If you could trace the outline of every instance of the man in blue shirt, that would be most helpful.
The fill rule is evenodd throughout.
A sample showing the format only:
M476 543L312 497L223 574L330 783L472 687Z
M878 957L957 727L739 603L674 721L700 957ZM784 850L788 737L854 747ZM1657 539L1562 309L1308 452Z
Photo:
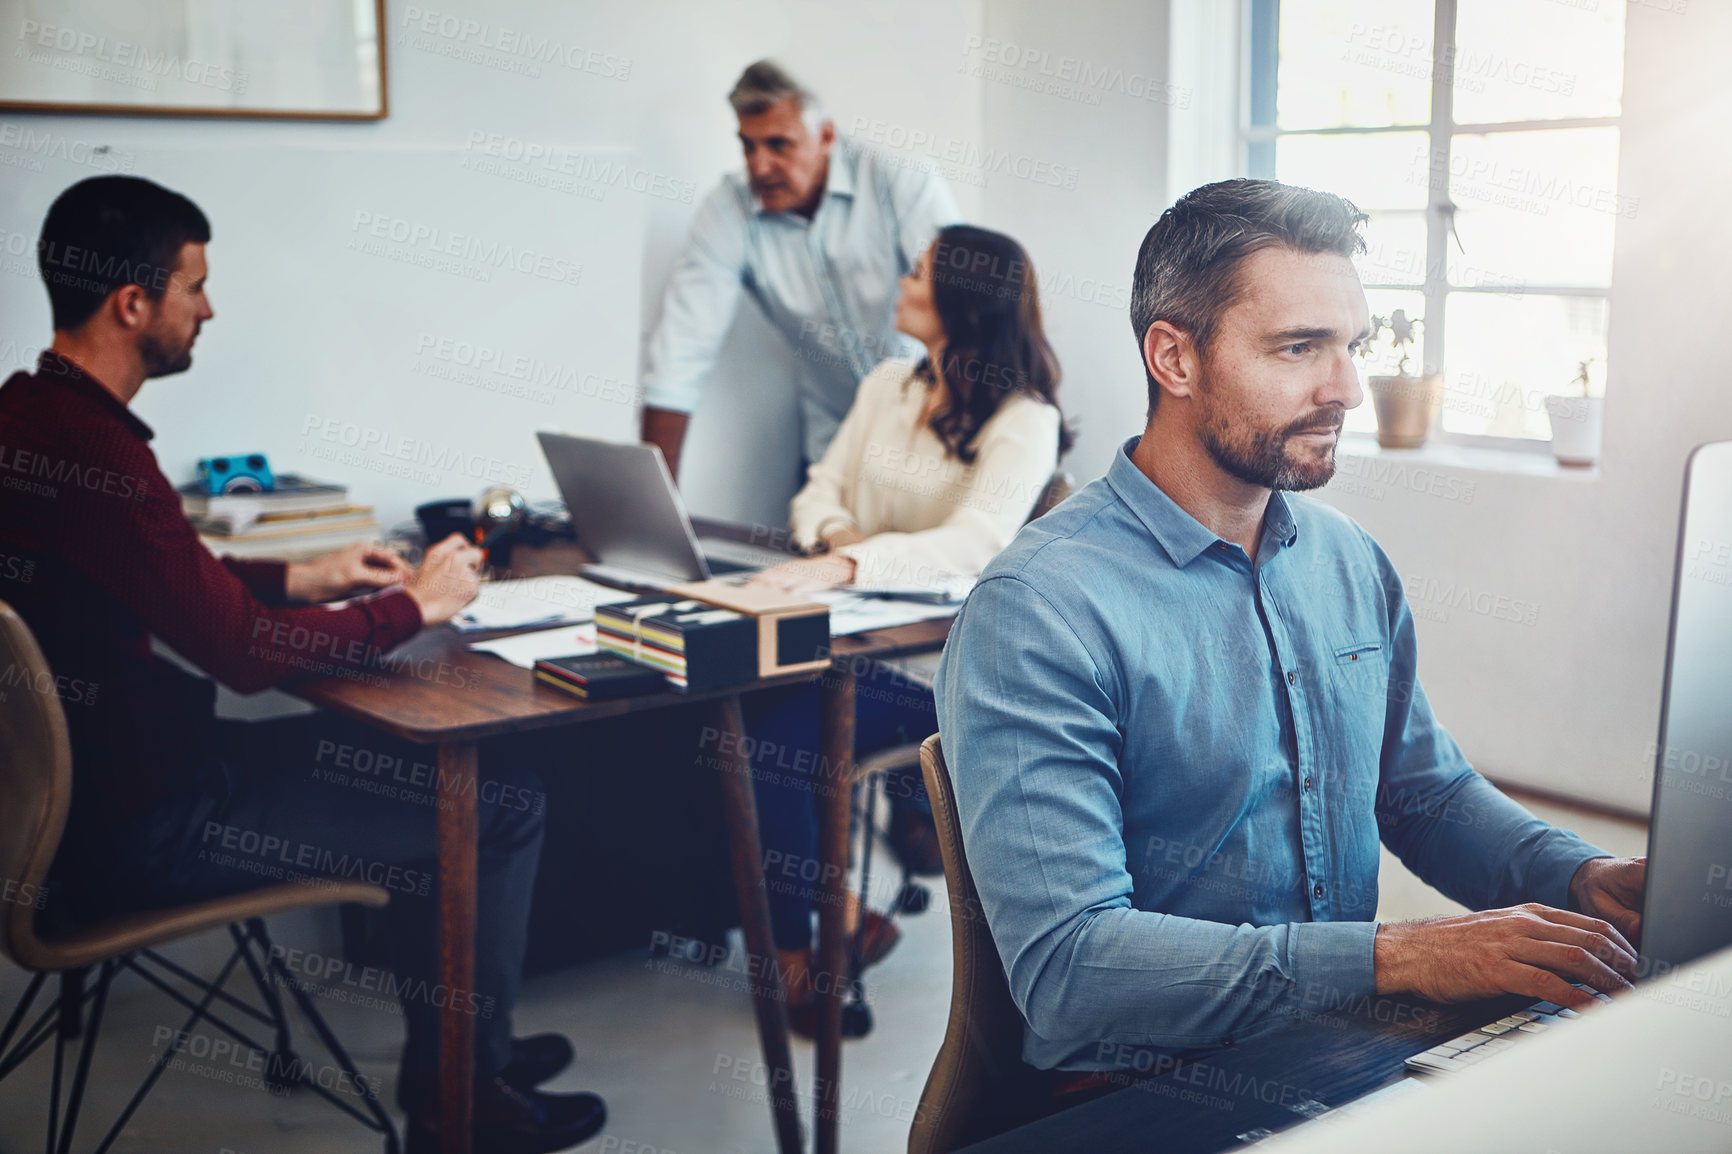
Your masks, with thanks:
M1447 1003L1513 992L1575 1008L1593 1003L1572 981L1613 992L1630 984L1645 859L1618 859L1536 819L1481 778L1437 721L1418 682L1414 623L1392 562L1361 527L1327 506L1285 494L1327 483L1345 411L1362 400L1353 358L1369 329L1366 301L1352 263L1365 216L1340 197L1265 181L1231 180L1183 196L1146 235L1137 263L1131 312L1150 386L1146 430L1118 451L1106 475L1024 531L987 569L952 632L937 681L939 719L973 874L1026 1031L1022 1057L1041 1069L1111 1070L1130 1052L1197 1053L1375 994L1408 993ZM1426 881L1479 913L1398 924L1375 924L1380 839Z
M839 138L814 96L767 59L747 67L728 97L737 117L747 173L730 175L703 201L668 285L661 319L646 354L643 438L658 445L675 476L689 416L730 329L742 295L749 294L801 357L799 387L803 454L809 463L819 460L867 373L886 357L917 355L918 345L895 331L893 318L899 278L912 269L939 228L959 218L954 201L942 177Z

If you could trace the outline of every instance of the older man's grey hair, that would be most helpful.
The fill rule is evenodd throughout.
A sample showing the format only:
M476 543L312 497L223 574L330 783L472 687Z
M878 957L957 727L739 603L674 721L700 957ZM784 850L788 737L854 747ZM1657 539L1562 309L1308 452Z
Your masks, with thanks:
M766 58L747 66L728 95L730 105L738 117L760 115L781 100L793 98L808 129L814 132L829 119L816 95L797 81L777 63Z
M1188 334L1199 355L1207 354L1221 317L1240 297L1244 288L1237 273L1244 260L1261 249L1280 246L1304 253L1330 253L1350 258L1367 250L1359 228L1369 218L1351 202L1335 194L1258 179L1239 178L1202 186L1179 198L1146 234L1135 265L1129 317L1141 350L1149 327L1161 320ZM1144 366L1149 388L1149 412L1154 412L1161 393L1157 382Z

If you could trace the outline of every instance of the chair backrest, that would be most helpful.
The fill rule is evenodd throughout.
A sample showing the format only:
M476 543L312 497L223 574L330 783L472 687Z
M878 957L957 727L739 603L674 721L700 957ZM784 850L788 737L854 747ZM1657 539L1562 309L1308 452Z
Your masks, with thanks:
M70 743L53 673L26 624L11 606L0 600L0 898L0 952L31 969L43 952L36 935L35 914L65 823L72 789Z
M938 735L931 736L921 746L921 764L937 830L949 896L953 947L953 986L946 1034L924 1087L909 1136L908 1154L943 1154L994 1135L1050 1110L1038 1073L1020 1059L1025 1024L1012 998L965 856L954 793Z
M1074 493L1074 478L1067 472L1060 469L1051 476L1031 512L1028 521L1032 522L1050 511Z

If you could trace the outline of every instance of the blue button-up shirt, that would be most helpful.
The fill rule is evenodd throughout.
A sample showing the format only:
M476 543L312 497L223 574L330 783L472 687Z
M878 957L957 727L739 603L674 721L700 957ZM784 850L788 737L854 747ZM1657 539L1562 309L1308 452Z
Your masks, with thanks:
M1229 1044L1304 1016L1355 1004L1372 995L1379 838L1429 883L1468 907L1488 908L1535 900L1562 907L1577 866L1604 851L1536 819L1481 778L1434 717L1417 679L1413 620L1391 561L1361 527L1326 505L1277 493L1270 498L1255 562L1183 511L1130 461L1134 438L1116 456L1107 474L1022 533L986 570L952 631L936 683L940 726L971 870L1014 997L1027 1023L1023 1057L1039 1068L1108 1069L1125 1064L1125 1049L1170 1053Z
M750 294L800 357L799 393L805 454L810 462L819 460L854 398L857 385L876 364L889 357L921 355L920 345L894 330L893 317L899 277L911 270L939 229L959 218L954 200L941 176L838 137L831 151L824 193L813 217L764 211L742 173L730 175L703 201L669 283L662 317L648 348L644 376L646 405L690 413L732 324L742 294Z

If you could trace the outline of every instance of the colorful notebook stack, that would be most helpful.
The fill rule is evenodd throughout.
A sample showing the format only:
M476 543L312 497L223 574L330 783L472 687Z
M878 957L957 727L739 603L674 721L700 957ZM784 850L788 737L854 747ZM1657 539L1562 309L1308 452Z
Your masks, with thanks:
M665 688L666 680L658 670L612 654L592 654L536 660L534 670L537 679L587 701L599 701L658 692Z
M594 614L598 647L657 669L679 691L699 691L753 680L758 674L758 622L750 616L695 600L653 596L622 603L597 606Z

